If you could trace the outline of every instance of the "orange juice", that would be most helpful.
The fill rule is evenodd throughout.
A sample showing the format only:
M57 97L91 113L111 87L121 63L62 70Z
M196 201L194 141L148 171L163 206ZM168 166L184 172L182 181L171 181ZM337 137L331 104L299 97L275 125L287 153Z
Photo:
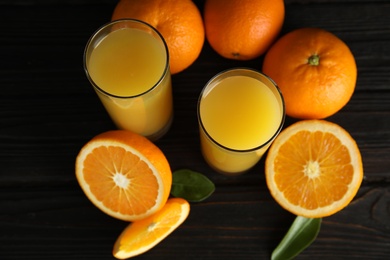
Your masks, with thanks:
M207 162L214 168L219 171L230 174L243 172L249 169L257 163L272 141L280 130L284 120L284 107L281 95L274 83L265 76L254 71L246 69L234 69L218 75L210 81L202 92L198 108L199 119L201 126L201 140L202 152Z
M113 27L102 37L96 37L96 42L91 44L92 48L87 54L86 67L91 81L95 87L97 93L107 111L118 128L130 130L153 139L168 127L172 119L172 98L171 79L169 71L167 49L162 39L155 39L159 35L150 28L144 29L138 21L136 26L130 27L128 25Z

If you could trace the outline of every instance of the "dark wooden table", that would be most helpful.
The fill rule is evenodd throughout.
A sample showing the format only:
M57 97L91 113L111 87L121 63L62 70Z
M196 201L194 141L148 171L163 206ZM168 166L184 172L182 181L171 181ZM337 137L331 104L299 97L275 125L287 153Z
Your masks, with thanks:
M96 135L114 127L84 74L82 60L85 43L94 30L109 20L116 1L104 0L57 1L43 0L2 0L0 4L0 117L0 259L113 259L111 252L114 241L128 223L111 218L94 207L84 195L75 179L74 168L75 157L83 144ZM359 145L363 158L365 177L357 196L349 206L337 214L323 219L322 228L316 241L300 255L297 259L390 259L390 14L390 1L353 0L286 0L286 16L282 34L300 27L319 27L333 32L348 44L355 56L358 67L358 79L355 93L346 107L327 120L337 123L349 131ZM261 70L263 57L247 62L232 61L219 57L206 42L198 60L184 72L173 76L175 119L170 132L156 143L166 155L173 170L187 168L204 173L216 183L216 192L203 203L192 204L190 216L182 226L156 247L138 258L141 259L268 259L295 217L281 208L270 196L264 179L264 159L251 171L239 177L226 177L213 172L205 163L200 153L196 112L196 102L201 89L213 75L225 69L237 66L246 66ZM287 117L286 126L296 121ZM204 1L196 1L200 9Z

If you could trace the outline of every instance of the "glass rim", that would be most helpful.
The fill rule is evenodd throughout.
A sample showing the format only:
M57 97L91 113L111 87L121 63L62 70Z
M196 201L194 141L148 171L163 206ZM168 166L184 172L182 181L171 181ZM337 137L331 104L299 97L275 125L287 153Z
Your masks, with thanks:
M220 72L215 75L209 80L207 82L203 88L199 96L197 104L197 115L199 124L209 140L221 148L233 152L243 153L255 151L267 146L271 142L275 139L282 129L284 124L286 115L285 110L285 104L283 96L281 91L277 84L267 75L257 70L251 68L245 67L236 67L234 68L227 69ZM248 71L259 75L265 78L270 81L270 82L274 87L281 100L282 114L279 125L277 129L273 135L265 142L255 147L246 149L236 149L225 146L220 143L210 136L204 125L202 121L200 110L200 104L206 89L210 84L222 76L227 73L231 72L233 71ZM258 77L254 79L259 80Z
M83 64L84 70L88 79L95 89L108 96L115 98L122 99L126 99L139 97L144 95L154 90L165 78L169 72L170 67L169 66L169 60L170 60L168 47L166 43L164 38L160 32L150 24L140 20L131 18L125 18L123 19L119 19L108 22L99 27L89 38L84 49L83 58ZM89 72L87 67L87 54L91 47L92 43L99 34L105 29L116 24L123 23L129 23L127 22L133 23L140 24L145 26L152 30L161 40L163 44L166 55L166 63L163 71L162 72L161 76L157 82L152 86L145 91L135 95L126 96L116 95L108 92L103 89L96 84Z

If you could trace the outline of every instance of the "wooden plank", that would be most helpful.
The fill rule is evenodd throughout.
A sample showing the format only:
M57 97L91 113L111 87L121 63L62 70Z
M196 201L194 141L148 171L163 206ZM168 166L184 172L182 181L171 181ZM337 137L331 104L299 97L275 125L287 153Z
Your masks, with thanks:
M116 1L106 0L56 1L38 0L0 1L0 15L4 22L0 23L0 88L0 165L0 259L112 259L111 251L114 241L127 223L110 218L92 205L80 190L74 175L74 160L81 146L95 135L114 127L85 76L82 65L82 56L85 44L92 32L109 20ZM319 238L296 259L350 259L354 258L375 259L387 259L390 255L390 224L389 220L390 184L390 47L390 6L387 1L347 0L286 0L286 18L282 34L300 27L317 26L333 32L349 45L356 58L359 74L356 90L350 102L338 113L328 119L339 124L350 132L357 142L363 156L365 179L355 200L344 210L324 220ZM264 159L252 170L246 174L235 178L227 177L213 172L204 161L200 153L196 113L197 98L205 83L215 74L227 68L244 65L260 70L263 57L245 62L227 60L216 54L206 42L198 60L184 72L173 76L175 113L175 120L169 133L156 143L166 155L173 169L188 168L204 173L216 184L216 192L205 202L193 204L189 219L181 227L154 249L144 255L139 259L261 259L268 258L287 230L295 217L282 209L271 197L265 184L264 173ZM297 120L287 117L286 126ZM195 1L201 9L204 1Z

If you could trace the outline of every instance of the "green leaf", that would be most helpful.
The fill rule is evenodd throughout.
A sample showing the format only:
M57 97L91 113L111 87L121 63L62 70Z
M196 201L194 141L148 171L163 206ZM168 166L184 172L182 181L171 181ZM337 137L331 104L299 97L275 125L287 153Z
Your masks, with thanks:
M284 260L291 259L296 256L300 253L306 248L314 241L318 234L321 226L322 218L308 218L297 216L285 236L280 243L275 249L272 254L271 259L274 260L282 259Z
M199 202L204 200L210 196L214 192L215 188L214 183L202 174L197 172L186 169L182 169L173 172L172 178L172 182L171 195L175 197L180 197L185 199L190 202Z

